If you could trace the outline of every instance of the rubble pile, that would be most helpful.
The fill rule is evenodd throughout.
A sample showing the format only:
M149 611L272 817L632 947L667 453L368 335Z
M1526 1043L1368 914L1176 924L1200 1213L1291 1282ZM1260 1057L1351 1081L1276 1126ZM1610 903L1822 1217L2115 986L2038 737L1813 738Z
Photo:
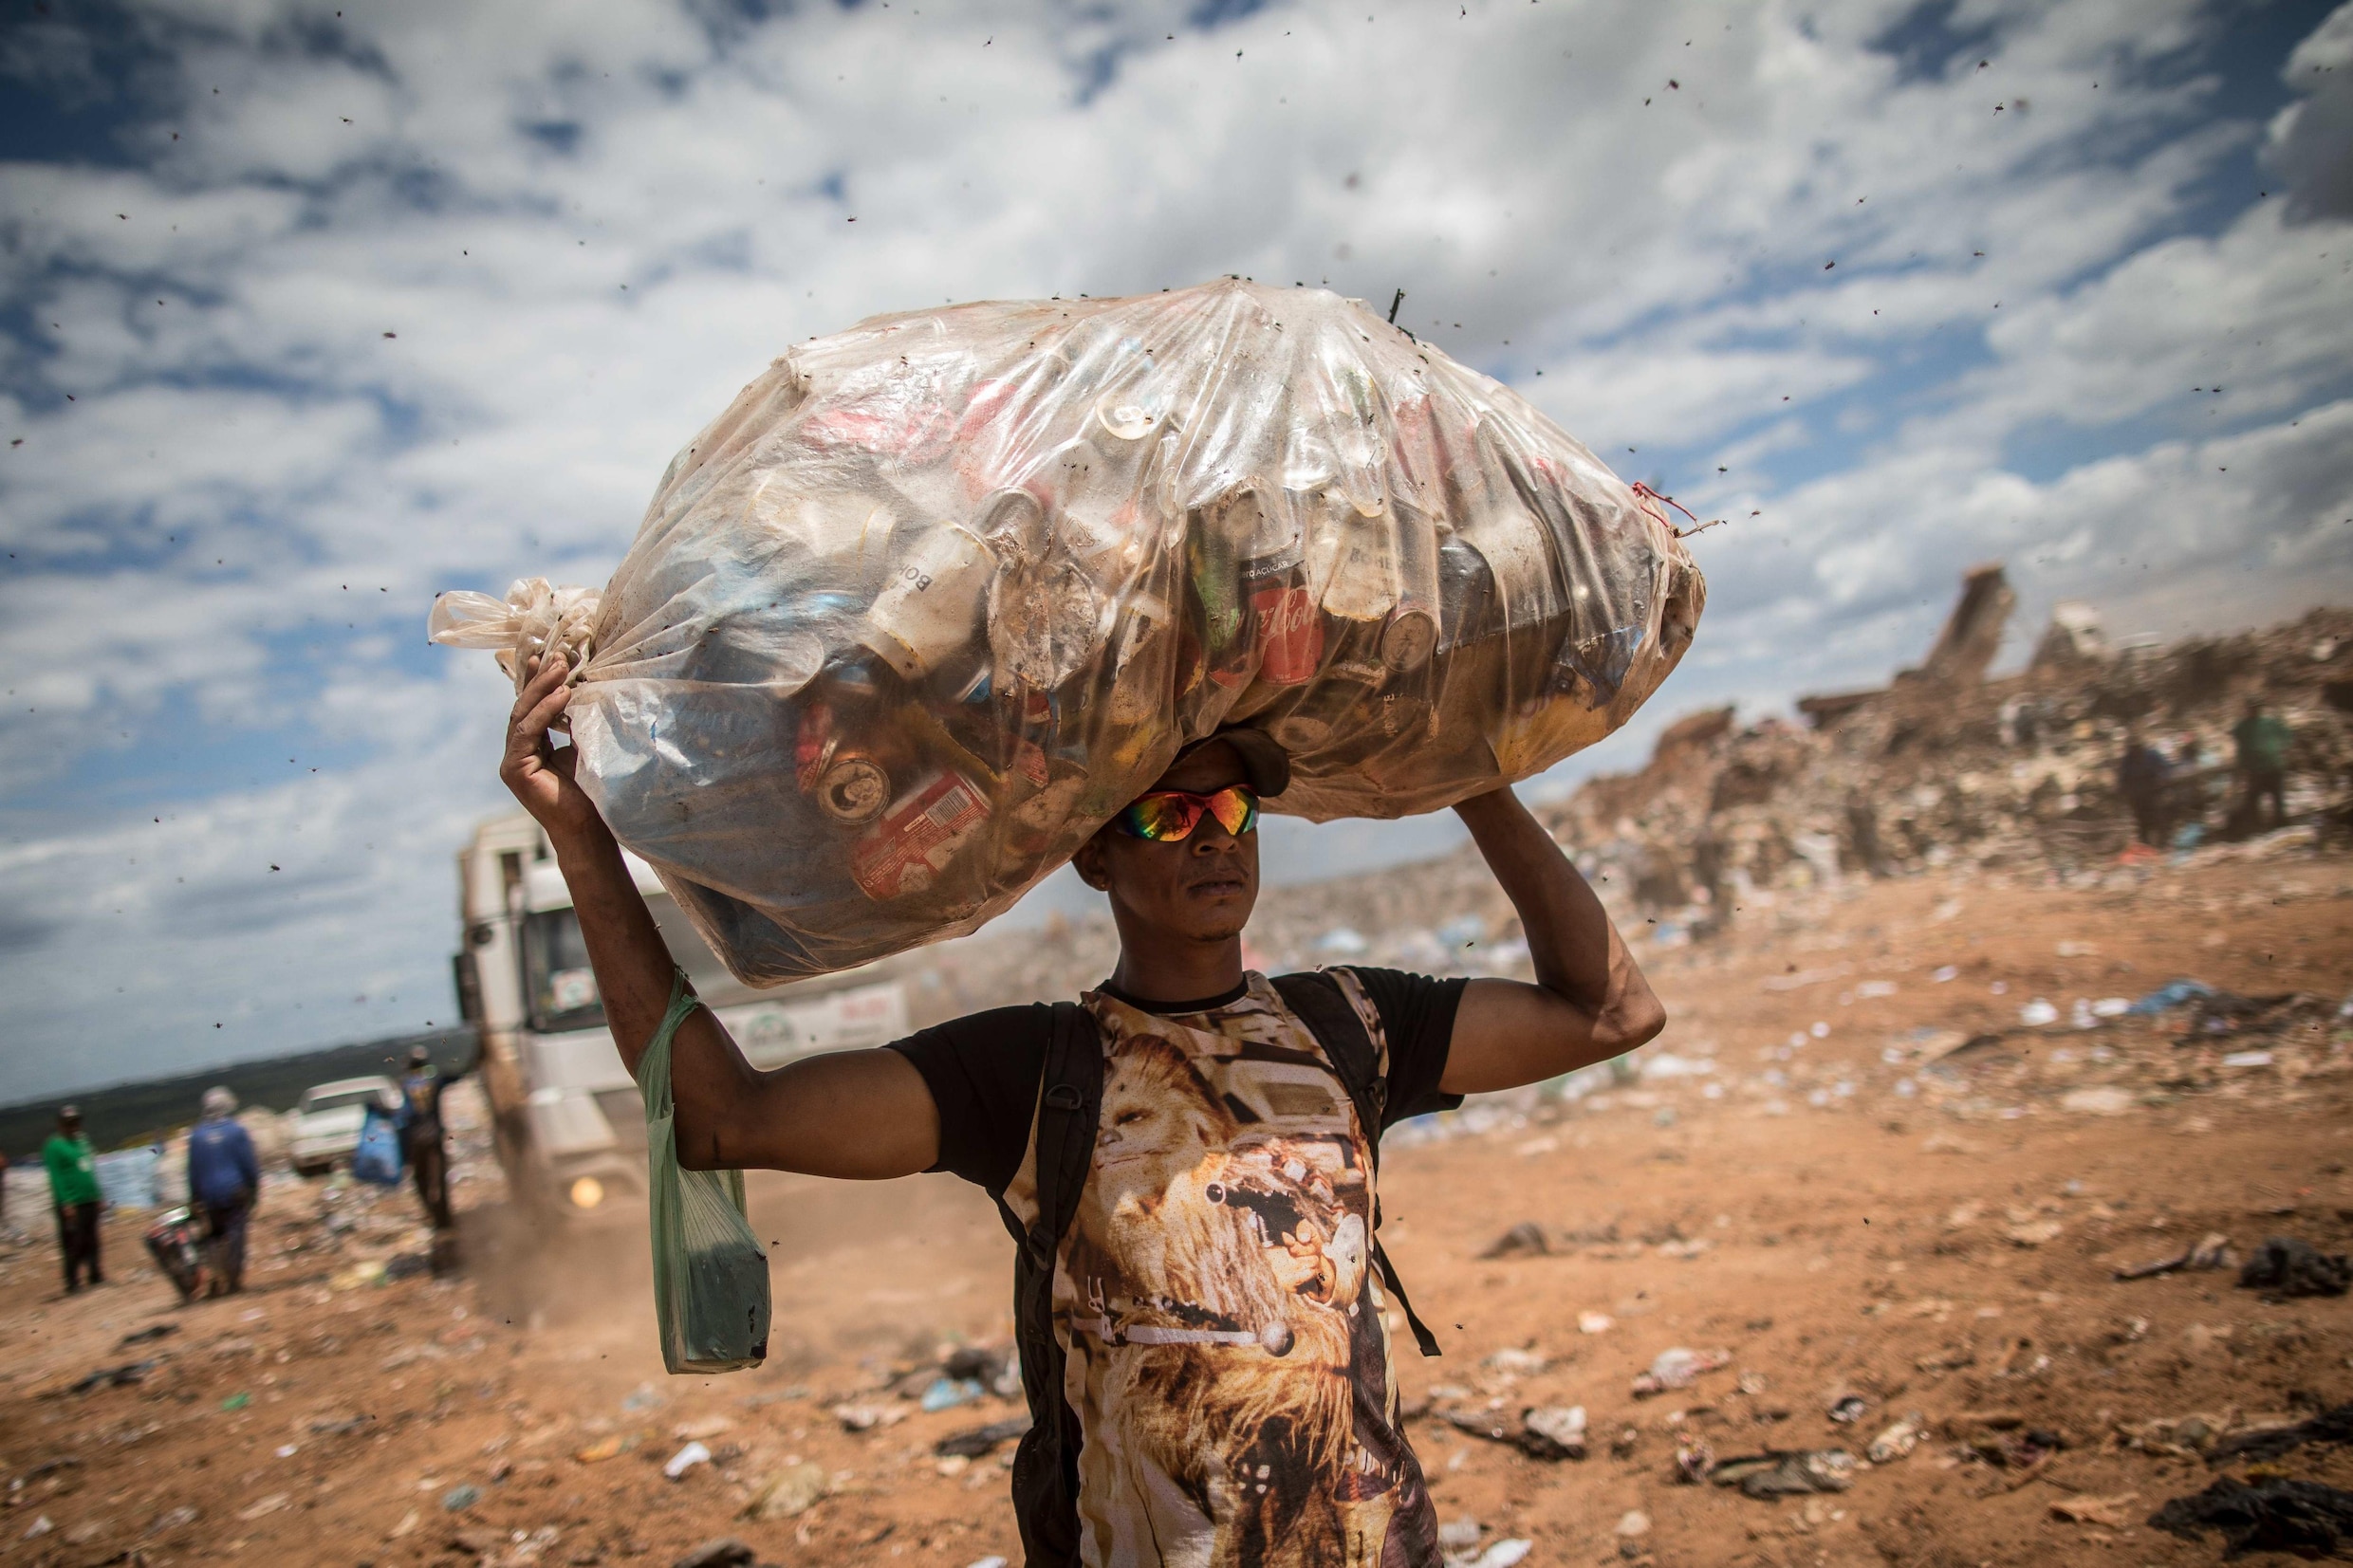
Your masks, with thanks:
M1730 708L1690 715L1663 732L1650 765L1634 774L1594 780L1546 815L1558 837L1646 913L1677 912L1699 935L1771 894L1835 884L1842 876L1885 876L1955 865L2097 880L2133 845L2135 821L2115 783L2127 737L2136 733L2169 755L2169 851L2185 853L2244 834L2233 780L2233 728L2258 698L2292 729L2290 814L2342 829L2353 768L2353 611L2320 609L2291 623L2238 636L2108 651L2083 605L2063 605L2027 670L2000 679L1982 678L2011 599L1998 567L1975 571L1926 666L1881 690L1801 698L1805 728L1776 719L1739 728Z

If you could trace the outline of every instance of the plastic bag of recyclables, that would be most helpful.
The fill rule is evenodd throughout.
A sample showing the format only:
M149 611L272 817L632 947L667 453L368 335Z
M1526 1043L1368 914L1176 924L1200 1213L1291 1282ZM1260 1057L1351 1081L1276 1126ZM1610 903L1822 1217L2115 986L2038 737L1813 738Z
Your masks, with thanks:
M1272 807L1316 820L1418 814L1540 771L1620 727L1674 667L1691 640L1705 596L1702 578L1662 510L1516 395L1331 293L1222 282L1134 299L982 304L877 318L783 356L670 465L628 555L602 593L523 581L507 598L446 593L433 608L435 640L496 650L510 674L541 648L563 647L577 669L569 722L581 780L619 839L648 860L730 968L753 985L830 971L979 926L1055 868L1191 741L1234 724L1264 728L1293 758L1293 784Z

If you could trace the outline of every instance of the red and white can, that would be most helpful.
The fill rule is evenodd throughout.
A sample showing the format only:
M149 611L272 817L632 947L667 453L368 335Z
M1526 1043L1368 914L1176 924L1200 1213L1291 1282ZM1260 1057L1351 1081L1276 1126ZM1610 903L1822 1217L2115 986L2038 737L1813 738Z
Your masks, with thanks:
M981 789L958 773L943 771L921 782L888 809L859 840L851 855L851 875L867 896L883 901L927 890L989 819L991 806Z

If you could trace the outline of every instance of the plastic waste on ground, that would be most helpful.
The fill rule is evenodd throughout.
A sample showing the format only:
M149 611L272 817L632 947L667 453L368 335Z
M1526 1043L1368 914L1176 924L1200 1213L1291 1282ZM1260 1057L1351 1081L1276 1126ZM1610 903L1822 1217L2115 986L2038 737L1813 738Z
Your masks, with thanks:
M670 1051L676 1029L699 1003L686 990L683 971L676 977L670 1007L638 1065L638 1081L646 1115L649 1212L658 1330L666 1369L672 1374L732 1371L759 1364L765 1358L772 1307L767 1252L746 1219L743 1172L681 1170L676 1157Z
M978 927L1057 866L1192 741L1234 724L1266 729L1294 759L1293 784L1273 808L1315 820L1416 815L1541 771L1621 726L1676 665L1695 629L1705 584L1663 509L1514 393L1333 294L1228 282L1132 299L983 304L878 318L782 357L672 462L627 556L602 593L522 581L502 601L469 592L442 595L430 620L435 641L494 649L510 674L551 647L573 660L577 686L568 717L582 781L620 839L646 858L732 971L754 984L827 971Z

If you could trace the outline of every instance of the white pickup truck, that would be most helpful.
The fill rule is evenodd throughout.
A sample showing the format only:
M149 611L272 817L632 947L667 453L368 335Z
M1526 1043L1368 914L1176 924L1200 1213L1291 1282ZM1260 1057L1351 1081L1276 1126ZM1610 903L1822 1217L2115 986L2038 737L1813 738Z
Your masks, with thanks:
M380 1076L332 1081L306 1090L296 1107L285 1116L290 1162L297 1174L319 1174L349 1160L360 1142L367 1106L373 1101L389 1108L398 1103L398 1090L390 1079Z
M642 1103L612 1041L569 895L543 832L532 819L521 813L484 821L458 857L462 946L454 962L460 1009L481 1037L481 1068L501 1162L519 1196L577 1216L620 1202L642 1202L645 1171ZM631 855L627 862L676 959L754 1066L772 1067L804 1054L880 1044L907 1033L909 1014L897 959L763 991L736 983L695 932L646 864Z

